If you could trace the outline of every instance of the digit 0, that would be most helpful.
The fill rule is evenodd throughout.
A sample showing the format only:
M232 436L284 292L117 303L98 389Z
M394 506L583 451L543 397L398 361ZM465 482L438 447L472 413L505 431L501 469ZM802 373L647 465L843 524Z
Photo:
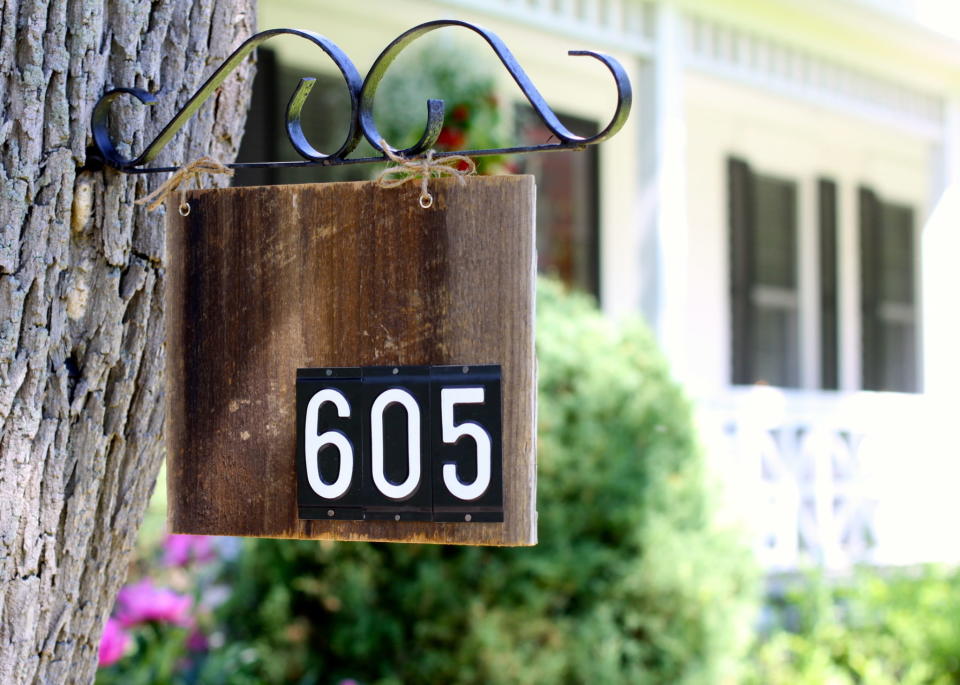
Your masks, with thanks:
M420 409L414 397L408 391L398 388L391 388L380 394L371 406L371 445L372 475L376 488L387 497L396 500L403 500L414 494L420 485L421 467ZM383 415L386 409L395 402L401 405L406 409L408 442L407 446L408 468L408 475L404 483L394 484L386 478L384 460L384 436Z

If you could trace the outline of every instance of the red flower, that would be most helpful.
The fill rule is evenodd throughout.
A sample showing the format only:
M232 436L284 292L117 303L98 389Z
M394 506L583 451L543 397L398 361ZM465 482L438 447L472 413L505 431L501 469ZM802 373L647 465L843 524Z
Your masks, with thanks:
M437 143L447 149L453 150L462 149L466 141L466 137L463 131L445 125L441 130L437 140Z
M464 104L459 104L452 109L451 116L454 121L460 122L464 122L468 119L469 115L469 108Z

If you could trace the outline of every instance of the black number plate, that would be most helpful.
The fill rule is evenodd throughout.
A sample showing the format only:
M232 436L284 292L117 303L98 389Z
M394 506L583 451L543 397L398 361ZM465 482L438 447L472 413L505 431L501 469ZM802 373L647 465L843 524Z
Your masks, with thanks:
M301 369L297 370L297 461L299 517L305 519L378 520L458 522L503 522L503 504L501 401L501 367L496 365L473 366L417 366Z

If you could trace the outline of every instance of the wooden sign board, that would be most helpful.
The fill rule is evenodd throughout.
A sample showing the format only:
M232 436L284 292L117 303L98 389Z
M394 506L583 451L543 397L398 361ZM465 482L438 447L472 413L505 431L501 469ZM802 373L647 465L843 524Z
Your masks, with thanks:
M419 188L382 189L370 182L236 188L188 192L191 214L181 218L174 198L167 206L167 420L169 525L172 532L266 537L501 545L536 544L535 377L534 352L534 183L530 175L430 180L435 205L426 211L418 205ZM305 405L324 388L340 392L343 402L321 393L310 425ZM379 421L381 461L375 470L375 422ZM340 470L340 458L353 453L349 480ZM489 475L481 474L486 435L489 442ZM311 487L307 446L317 468ZM338 404L349 405L349 420L341 421ZM390 466L397 454L410 459L406 465ZM412 431L417 431L419 452L410 447ZM298 429L298 385L302 400Z

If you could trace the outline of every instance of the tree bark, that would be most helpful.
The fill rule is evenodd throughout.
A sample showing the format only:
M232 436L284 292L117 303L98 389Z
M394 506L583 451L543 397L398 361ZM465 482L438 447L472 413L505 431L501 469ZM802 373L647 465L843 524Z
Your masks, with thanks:
M229 52L254 31L253 0L3 0L0 18L0 426L0 683L85 682L93 679L101 630L127 568L128 559L163 455L163 212L149 213L132 202L164 179L85 170L91 108L109 87L136 86L159 93L160 103L150 108L131 101L116 105L114 120L131 156L143 148ZM240 141L252 71L248 63L229 79L157 161L178 165L206 153L229 162Z

